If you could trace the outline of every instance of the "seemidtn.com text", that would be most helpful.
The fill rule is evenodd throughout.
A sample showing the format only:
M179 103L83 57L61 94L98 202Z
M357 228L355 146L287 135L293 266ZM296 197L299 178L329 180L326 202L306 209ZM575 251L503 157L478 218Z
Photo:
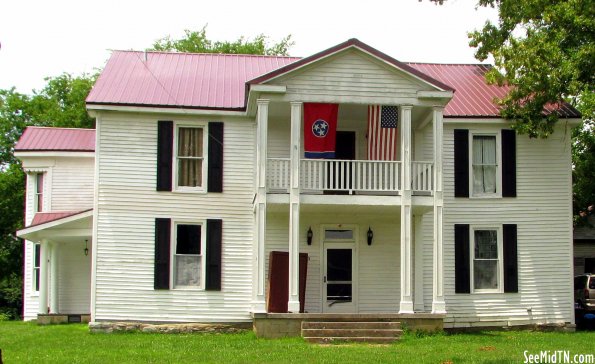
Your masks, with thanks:
M557 350L555 351L545 350L537 352L531 352L526 349L523 353L524 357L524 363L539 364L545 363L552 364L580 364L595 363L595 354L573 354L569 351L565 350Z

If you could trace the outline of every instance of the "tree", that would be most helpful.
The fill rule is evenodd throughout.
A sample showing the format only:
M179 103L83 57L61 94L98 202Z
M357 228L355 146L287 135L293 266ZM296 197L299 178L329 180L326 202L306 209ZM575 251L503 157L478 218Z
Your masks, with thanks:
M587 220L587 215L595 213L595 125L595 118L591 117L583 119L583 124L573 130L572 160L573 164L573 207L575 218L575 223L580 224L584 224ZM594 115L595 111L595 96L591 92L590 97L583 97L578 104L579 109L583 115Z
M206 37L206 25L200 30L185 30L185 35L183 38L174 40L169 36L157 40L149 50L162 51L169 51L195 53L211 53L234 54L278 55L287 56L289 49L294 43L289 35L277 43L270 46L267 43L268 37L262 34L258 35L251 40L242 36L235 41L212 41Z
M22 242L14 235L22 226L23 219L24 181L25 176L20 164L14 156L14 145L27 126L93 127L95 121L88 116L85 107L85 100L96 78L95 75L72 76L66 73L56 77L47 78L46 87L30 96L16 92L14 88L7 90L0 90L0 319L4 317L15 318L19 316L22 302Z

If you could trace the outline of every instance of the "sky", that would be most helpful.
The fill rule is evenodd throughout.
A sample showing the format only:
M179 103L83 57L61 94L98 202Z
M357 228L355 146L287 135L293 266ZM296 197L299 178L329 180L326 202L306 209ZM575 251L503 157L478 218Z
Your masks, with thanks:
M476 0L447 0L444 5L438 6L427 0L369 0L365 1L305 0L290 2L275 0L255 0L251 1L221 0L202 1L198 0L94 0L5 0L0 7L0 89L16 88L18 92L27 93L41 89L45 84L44 78L68 72L75 75L92 72L104 66L112 50L143 50L151 46L154 41L169 35L175 38L182 37L185 29L198 30L207 25L207 37L212 40L235 40L241 36L250 37L265 33L273 43L290 34L295 44L290 50L291 56L308 56L354 37L401 61L411 62L460 63L480 63L474 57L474 50L468 46L468 32L482 27L486 20L497 21L497 10L489 8L476 8Z

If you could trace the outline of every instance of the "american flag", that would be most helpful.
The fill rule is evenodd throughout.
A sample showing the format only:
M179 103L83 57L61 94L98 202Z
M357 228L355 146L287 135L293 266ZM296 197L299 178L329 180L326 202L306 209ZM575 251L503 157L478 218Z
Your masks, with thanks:
M396 150L397 142L397 135L398 107L392 106L368 105L368 130L367 134L368 142L368 160L396 160L397 156Z

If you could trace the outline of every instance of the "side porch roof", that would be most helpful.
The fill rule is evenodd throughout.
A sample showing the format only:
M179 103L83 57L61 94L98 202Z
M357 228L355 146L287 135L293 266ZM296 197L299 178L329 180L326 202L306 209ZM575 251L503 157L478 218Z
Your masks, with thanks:
M90 236L93 216L93 209L86 209L88 210L76 211L48 212L40 212L36 213L30 225L16 232L18 237L32 241L37 242L43 239L53 240L68 239Z

